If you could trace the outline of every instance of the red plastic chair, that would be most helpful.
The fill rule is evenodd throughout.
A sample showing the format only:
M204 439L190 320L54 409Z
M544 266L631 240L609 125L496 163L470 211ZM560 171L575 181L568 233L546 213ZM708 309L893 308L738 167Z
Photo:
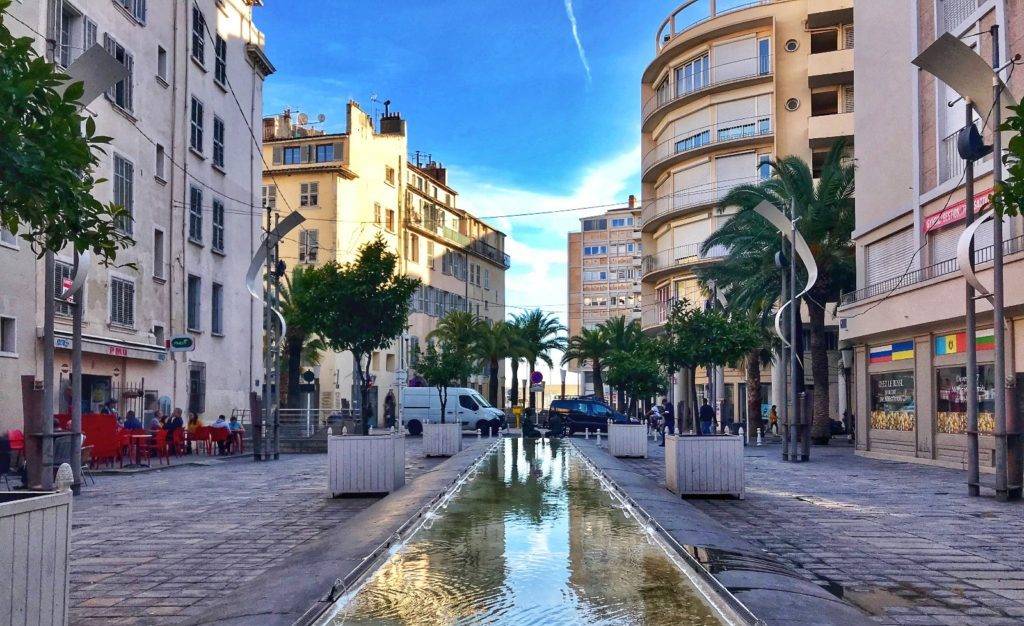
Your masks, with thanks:
M172 431L171 448L175 456L181 456L184 454L185 446L185 437L184 430L179 428Z
M147 463L155 456L159 463L161 459L166 460L167 464L170 464L167 441L167 431L157 430L149 440L140 445L139 449L140 453L145 455Z
M214 444L218 444L216 448L219 452L221 443L229 441L230 433L227 428L222 428L210 427L208 430L210 435L209 440L211 447L211 451Z
M212 445L210 439L210 428L206 426L198 426L190 436L190 439L193 443L193 453L198 454L201 450L207 455L212 455Z
M93 413L82 415L82 432L85 436L88 445L93 446L93 463L105 462L111 465L117 460L123 464L123 449L119 426L114 415Z

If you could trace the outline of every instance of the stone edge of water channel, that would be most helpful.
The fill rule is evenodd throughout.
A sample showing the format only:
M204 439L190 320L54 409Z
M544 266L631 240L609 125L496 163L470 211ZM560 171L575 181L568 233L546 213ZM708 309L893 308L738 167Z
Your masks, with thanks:
M633 505L661 526L673 540L683 546L714 549L750 556L753 562L773 561L770 568L751 567L747 569L737 567L712 575L760 620L767 625L803 626L852 626L872 623L866 615L848 603L832 595L797 572L747 541L692 505L649 478L633 470L629 466L589 441L573 440L574 447L610 482L631 500Z
M379 500L348 520L290 554L282 561L248 583L233 596L229 602L201 616L186 620L181 624L226 626L258 624L270 626L294 624L330 607L332 602L325 600L337 579L345 577L397 532L416 520L424 509L448 491L493 446L487 445L465 449L414 479L403 488Z

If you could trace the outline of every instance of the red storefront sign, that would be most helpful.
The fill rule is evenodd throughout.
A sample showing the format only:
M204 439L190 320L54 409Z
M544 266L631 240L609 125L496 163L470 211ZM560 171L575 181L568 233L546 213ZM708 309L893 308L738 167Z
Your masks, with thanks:
M966 198L950 205L945 209L937 213L931 215L924 218L924 227L923 229L925 233L962 221L966 218ZM974 204L976 213L980 213L989 207L988 196L993 192L992 188L975 194L974 199Z

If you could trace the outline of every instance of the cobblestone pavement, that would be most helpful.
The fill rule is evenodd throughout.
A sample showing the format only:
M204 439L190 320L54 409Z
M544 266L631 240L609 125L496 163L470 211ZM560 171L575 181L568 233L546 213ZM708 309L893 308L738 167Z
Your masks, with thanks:
M889 625L1024 624L1024 503L999 503L992 497L972 498L966 497L965 474L959 471L856 457L850 447L812 447L810 464L782 463L780 446L748 447L746 457L747 499L694 499L690 502L720 522L872 614L876 622ZM664 485L664 449L652 444L650 458L623 460Z
M257 464L244 460L230 460L203 467L179 467L171 470L134 475L100 476L74 502L73 516L70 619L75 626L131 624L169 624L231 600L232 592L273 565L279 558L373 504L378 498L327 498L326 493L326 454L284 456L280 461ZM407 440L407 479L414 478L445 460L423 458L420 439ZM466 437L465 446L481 446L494 440Z

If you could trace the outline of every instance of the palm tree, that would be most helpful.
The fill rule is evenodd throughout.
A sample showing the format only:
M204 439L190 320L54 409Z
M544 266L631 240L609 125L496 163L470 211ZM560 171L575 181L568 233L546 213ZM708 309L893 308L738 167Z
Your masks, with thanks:
M479 359L488 364L489 374L489 381L488 400L494 407L503 408L499 404L499 384L498 369L501 361L506 358L513 357L518 349L518 336L514 331L510 324L504 321L488 321L479 325L476 340L474 344L474 352ZM504 404L503 397L500 402Z
M757 184L736 186L720 202L721 207L737 206L740 211L707 239L702 247L704 254L717 246L726 246L732 253L750 248L750 272L719 281L718 285L727 289L742 301L756 299L753 294L766 290L778 293L778 269L774 280L766 263L779 250L780 238L753 210L761 201L767 201L789 216L793 211L798 218L797 227L807 242L818 265L818 280L803 300L808 310L812 377L814 386L812 436L817 442L827 443L830 431L827 337L825 330L825 304L837 301L843 291L851 289L855 282L854 246L851 238L854 225L854 166L844 159L845 142L839 141L832 145L816 184L811 168L801 158L789 156L770 163L774 174L771 178ZM799 332L795 342L798 355L803 353ZM798 381L802 384L803 375L798 373Z
M510 360L511 373L510 398L510 402L512 406L516 406L519 401L518 376L518 370L521 360L526 358L526 343L524 331L524 327L521 320L518 316L512 316L514 318L506 322L510 339L508 356Z
M599 326L605 336L611 350L624 352L632 349L641 339L643 335L639 320L626 321L625 316L617 316L604 321ZM622 410L625 405L625 391L619 386L616 390L618 410Z
M484 324L481 319L472 313L464 311L452 311L445 315L438 323L437 327L427 335L427 340L436 340L448 346L453 352L463 355L464 358L469 359L473 358L474 345L480 334L481 328ZM469 377L458 380L461 386L466 386Z
M553 362L548 353L551 350L565 350L567 340L559 334L567 330L556 317L539 309L535 309L523 313L516 318L517 324L521 326L524 342L524 357L530 366L530 373L531 383L538 359L552 368ZM529 408L535 409L535 394L531 391L530 396Z
M287 324L287 330L285 336L285 361L283 386L286 391L286 403L289 408L299 407L299 397L300 371L304 365L315 365L318 361L320 352L326 347L323 341L308 330L313 324L311 316L315 315L316 303L312 302L311 284L314 279L307 266L295 266L290 277L285 276L284 285L280 295L280 307Z
M578 335L571 337L568 341L562 360L562 365L576 359L582 366L589 361L591 365L595 395L600 399L604 400L602 371L603 367L603 360L611 353L611 348L604 331L600 327L593 329L583 328Z

